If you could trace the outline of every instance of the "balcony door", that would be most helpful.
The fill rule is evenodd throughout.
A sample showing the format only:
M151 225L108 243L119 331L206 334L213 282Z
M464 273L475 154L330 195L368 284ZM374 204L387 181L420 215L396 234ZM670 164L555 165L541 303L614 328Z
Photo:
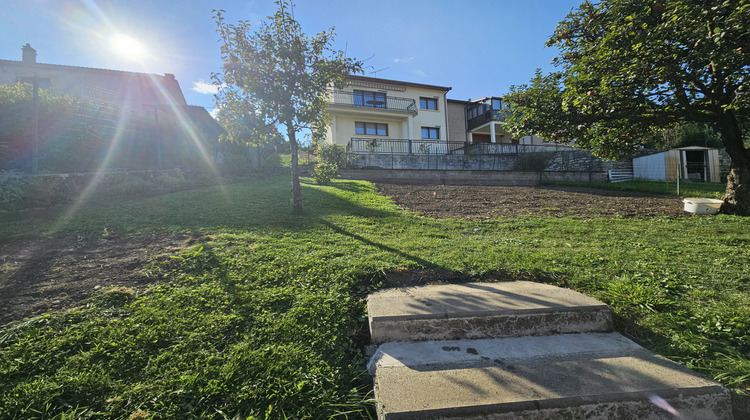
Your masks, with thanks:
M357 106L363 107L382 108L386 108L386 97L385 93L359 90L354 90L354 105Z

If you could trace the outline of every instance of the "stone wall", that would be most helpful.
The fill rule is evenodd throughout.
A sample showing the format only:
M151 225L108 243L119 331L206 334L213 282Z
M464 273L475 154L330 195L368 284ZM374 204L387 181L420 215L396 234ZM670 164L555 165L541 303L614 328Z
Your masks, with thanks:
M546 182L605 182L607 175L602 172L522 171L459 170L429 170L425 169L411 170L389 169L346 169L339 171L342 177L348 179L366 180L374 182L403 184L444 185L512 186L536 186Z
M605 172L612 169L632 169L632 161L614 162L605 161L596 157L589 152L581 150L562 150L564 151L535 152L512 154L478 155L407 155L371 154L355 155L353 161L356 168L396 169L405 170L452 170L475 171L537 171L560 172Z

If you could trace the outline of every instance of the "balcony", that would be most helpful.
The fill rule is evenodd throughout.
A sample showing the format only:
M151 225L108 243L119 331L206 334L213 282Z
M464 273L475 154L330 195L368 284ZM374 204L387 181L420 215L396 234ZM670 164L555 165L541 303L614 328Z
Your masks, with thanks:
M418 113L415 100L410 98L394 97L379 93L369 93L365 94L336 90L332 92L332 97L329 104L333 106L339 106L357 108L368 110L381 110L407 112L415 115Z
M390 139L365 138L351 138L346 148L348 152L356 154L380 154L403 155L419 154L420 155L451 154L465 146L465 142L447 142L443 140Z
M468 129L471 130L492 121L504 121L507 110L503 108L503 103L501 97L490 97L488 98L483 98L469 104L466 111L467 117Z

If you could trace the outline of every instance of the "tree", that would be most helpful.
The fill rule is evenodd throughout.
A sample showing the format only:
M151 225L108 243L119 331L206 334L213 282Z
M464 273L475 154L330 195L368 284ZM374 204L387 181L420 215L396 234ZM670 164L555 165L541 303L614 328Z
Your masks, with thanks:
M216 96L219 107L239 108L248 107L257 117L258 124L254 130L256 141L265 143L277 125L285 127L290 144L293 205L297 211L302 211L302 200L299 179L297 132L306 129L311 130L314 142L323 137L328 124L326 93L331 86L342 87L347 74L361 71L362 63L347 57L343 51L334 51L331 47L335 36L333 27L312 37L305 35L290 11L292 6L285 0L278 0L276 13L260 24L258 31L252 32L250 22L244 21L234 24L225 23L222 10L214 13L220 39L224 73L213 75L214 82L221 88Z
M720 134L722 143L732 160L722 212L750 216L750 153L746 136L750 114L750 98L747 93L750 69L750 2L746 0L671 0L662 2L650 0L603 0L594 4L586 1L559 23L547 45L557 47L561 54L554 60L560 70L543 76L539 71L529 84L512 88L506 99L511 108L507 120L507 129L516 136L534 134L554 141L571 141L603 157L616 158L633 151L658 130L686 122L709 124Z

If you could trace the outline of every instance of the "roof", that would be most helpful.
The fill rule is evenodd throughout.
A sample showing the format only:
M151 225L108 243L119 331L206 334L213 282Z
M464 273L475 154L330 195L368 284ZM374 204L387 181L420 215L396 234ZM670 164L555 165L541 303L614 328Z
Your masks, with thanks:
M40 77L48 77L44 72L66 73L70 75L76 75L77 78L59 79L53 84L52 89L67 93L71 93L86 96L104 97L114 102L128 102L140 105L163 105L170 104L183 106L187 104L178 82L172 74L161 75L106 69L75 66L17 61L0 59L0 67L13 68L21 70L31 69L41 72Z
M186 113L191 123L203 132L218 136L220 134L226 133L225 129L215 120L205 108L198 106L190 105L185 108Z
M376 78L364 76L352 75L347 76L347 80L351 80L374 83L386 84L399 86L406 87L411 87L441 90L446 92L451 90L453 87L448 87L433 85L409 82L400 81L388 79Z

